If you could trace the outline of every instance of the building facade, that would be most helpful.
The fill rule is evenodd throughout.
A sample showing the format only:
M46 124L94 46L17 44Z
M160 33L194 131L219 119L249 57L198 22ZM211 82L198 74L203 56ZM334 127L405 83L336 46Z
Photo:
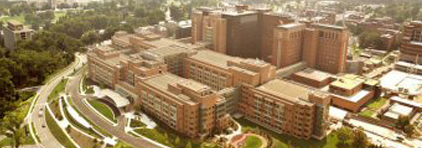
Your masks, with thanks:
M12 50L16 48L16 43L17 45L18 41L25 40L31 40L34 33L34 30L30 29L19 22L11 20L7 22L7 25L3 26L3 35L4 45L7 49Z
M241 96L238 109L243 114L245 118L251 121L278 133L282 133L292 135L298 138L307 139L313 137L319 139L326 136L327 125L326 121L328 117L328 110L330 102L330 96L326 94L318 92L284 80L275 79L265 84L255 88L249 85L243 85L241 91Z
M410 63L417 64L422 64L422 59L418 57L422 54L422 21L413 21L407 24L406 24L404 29L403 36L401 44L400 52L401 52L400 56L400 60L403 61Z

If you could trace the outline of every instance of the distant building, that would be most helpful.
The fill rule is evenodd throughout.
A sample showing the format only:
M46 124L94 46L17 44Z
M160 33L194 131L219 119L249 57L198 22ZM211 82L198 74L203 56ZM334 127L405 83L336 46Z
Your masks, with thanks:
M400 56L400 60L403 61L414 64L422 64L422 58L418 58L422 55L422 21L413 21L411 22L406 24L404 29L402 41L400 51L401 52Z
M292 24L280 25L275 32L275 38L272 62L272 64L277 66L277 68L282 68L302 61L306 62L308 67L320 70L334 74L341 73L346 70L346 65L348 45L349 34L348 30L344 27L320 24L311 24L308 26L302 23L294 23Z
M4 45L7 49L12 50L16 48L16 45L18 41L25 40L31 40L34 32L34 30L30 29L22 24L22 23L12 20L11 20L4 26L3 27L3 35Z

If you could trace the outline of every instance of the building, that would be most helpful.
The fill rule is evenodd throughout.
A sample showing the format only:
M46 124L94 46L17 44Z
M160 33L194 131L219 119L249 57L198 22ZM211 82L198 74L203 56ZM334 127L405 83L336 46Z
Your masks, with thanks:
M295 81L306 85L311 86L315 88L322 88L328 85L333 81L335 80L334 76L330 74L320 71L308 68L307 69L297 72L291 75L291 78Z
M275 132L292 135L298 138L308 139L312 137L319 139L326 136L327 125L326 121L328 117L328 113L330 102L330 95L292 83L282 80L276 79L255 88L249 85L243 85L241 89L241 96L238 109L243 114L246 119L265 127Z
M400 61L403 61L409 63L418 64L422 63L422 59L418 58L420 57L418 56L422 54L422 21L412 21L412 22L405 24L402 41L401 44L400 53L401 51L400 57Z
M275 38L272 62L272 64L277 66L277 68L283 68L302 61L305 61L308 67L319 70L335 74L343 72L346 70L347 62L346 64L348 45L349 33L346 27L318 24L311 24L307 26L301 23L294 23L292 24L280 25L275 32Z
M161 74L139 81L140 91L139 89L141 95L139 100L143 110L153 116L173 129L190 137L199 137L207 135L218 129L225 129L228 125L229 119L230 119L228 114L224 114L223 116L217 116L215 111L219 108L215 105L224 98L207 86L192 80L184 79L172 74Z
M9 20L5 26L3 26L3 35L4 45L7 49L11 50L15 49L18 42L22 40L31 40L34 32L35 31L25 26L21 23L13 20L10 21Z
M245 83L255 86L262 84L275 78L275 67L265 62L260 60L250 59L245 59L237 57L234 57L215 52L208 50L201 50L189 57L185 58L184 65L184 77L200 82L207 85L216 90L220 90L229 87L239 86L240 84Z
M412 118L415 112L415 110L411 107L407 107L409 106L402 105L398 103L394 103L381 117L382 120L388 121L392 123L396 123L400 116L406 116L410 119Z
M380 94L379 81L371 79L366 79L356 75L351 74L347 74L330 83L328 91L331 93L332 99L332 104L338 107L351 111L356 112L360 110L362 106L370 100L379 96Z
M274 31L277 27L278 26L284 24L289 24L294 22L294 19L290 15L271 12L267 12L262 15L260 22L261 33L260 54L260 59L261 59L267 62L271 63L273 49L274 35Z

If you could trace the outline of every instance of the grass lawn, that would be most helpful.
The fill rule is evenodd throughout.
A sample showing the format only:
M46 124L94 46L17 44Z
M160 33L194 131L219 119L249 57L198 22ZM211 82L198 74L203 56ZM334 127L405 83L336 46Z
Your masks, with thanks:
M289 135L283 134L279 134L253 123L247 120L242 118L242 119L235 120L242 126L242 131L252 130L260 128L259 129L263 131L264 131L272 136L275 147L280 148L287 148L289 142L292 146L296 147L301 148L318 148L336 148L336 144L338 143L338 139L335 133L332 133L325 138L321 140L311 139L307 140L299 139Z
M130 123L130 127L144 127L147 125L141 122L142 121L132 119Z
M55 14L55 18L53 19L53 23L54 23L60 19L58 18L60 18L66 15L67 12L65 11L56 11Z
M379 109L386 104L388 99L384 98L378 98L376 99L369 104L368 103L368 107L374 110L378 110Z
M359 115L367 117L371 117L372 118L375 113L375 111L370 110L366 110L364 111L359 113Z
M1 16L0 21L6 22L12 20L19 21L17 22L25 23L25 18L24 14L22 14L18 16L8 16L2 17Z
M245 144L246 142L245 148L260 148L262 146L262 142L258 137L254 136L248 136L246 139Z
M48 99L49 101L57 98L59 94L65 90L65 87L68 80L67 79L63 79L54 89L50 95L49 95Z
M50 112L45 109L43 110L46 110L45 116L47 124L48 127L53 135L64 147L69 148L76 148L76 147L65 134L63 130L60 127L55 121L50 113Z
M117 122L115 118L114 112L112 110L109 106L97 100L89 100L88 102L99 112L110 120L110 121Z

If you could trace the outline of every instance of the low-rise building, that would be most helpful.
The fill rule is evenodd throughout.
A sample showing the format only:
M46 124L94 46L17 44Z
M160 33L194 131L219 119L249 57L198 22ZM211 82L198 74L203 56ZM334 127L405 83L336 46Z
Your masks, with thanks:
M329 85L329 92L332 93L332 104L340 108L346 109L355 112L359 111L363 105L371 99L379 96L380 92L379 86L379 81L371 79L366 79L357 75L349 74L345 74L347 75L342 76L337 80L333 82Z

